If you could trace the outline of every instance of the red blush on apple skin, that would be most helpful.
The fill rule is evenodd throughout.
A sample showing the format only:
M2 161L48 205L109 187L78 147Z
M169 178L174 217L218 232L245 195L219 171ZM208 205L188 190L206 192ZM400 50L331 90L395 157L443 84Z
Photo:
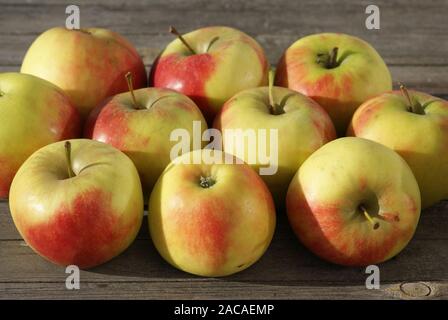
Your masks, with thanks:
M205 88L207 81L215 70L215 62L213 57L209 54L199 54L188 56L181 56L177 54L173 54L163 57L161 57L156 61L151 74L152 80L152 84L156 87L167 88L175 90L189 96L199 107L207 120L212 120L214 115L214 110L210 107Z
M11 184L15 174L18 169L12 170L11 169L6 160L0 158L0 172L4 175L0 176L0 199L8 197Z
M90 124L91 128L86 127L86 134L91 134L91 138L111 145L116 148L122 151L126 151L125 139L129 131L129 125L126 116L126 112L112 101L112 102L107 103L107 106L102 108L96 118L98 120L89 119L89 123L94 122Z
M230 221L224 217L229 215L222 211L227 211L228 207L220 200L215 198L211 198L206 201L200 201L194 207L194 212L191 212L192 209L187 202L185 209L182 204L180 207L173 207L170 215L175 228L180 228L175 232L182 237L186 248L190 254L202 260L207 264L209 268L217 269L225 263L228 244L227 236L230 231ZM189 199L181 196L180 199Z
M308 203L305 199L301 199L288 202L288 210L292 212L300 212L301 218L295 221L296 224L303 224L308 220L307 226L303 225L299 228L293 226L294 230L308 230L309 234L314 235L312 242L310 237L300 232L296 233L303 242L307 244L311 251L323 258L342 265L353 266L362 266L383 261L400 240L408 238L408 234L400 230L397 224L399 221L395 220L391 225L396 231L387 233L378 233L378 238L380 242L375 241L373 235L354 234L352 235L346 234L342 237L344 222L340 216L339 207L336 205L325 205L325 206ZM355 248L350 256L345 253L349 247Z
M119 253L117 250L125 239L130 229L134 227L137 221L121 227L120 222L110 206L111 195L107 194L100 190L94 189L78 195L74 200L71 206L65 204L55 213L54 217L47 221L31 227L24 226L24 221L20 221L26 242L44 257L53 262L60 265L68 265L73 264L83 268L87 268L101 264Z

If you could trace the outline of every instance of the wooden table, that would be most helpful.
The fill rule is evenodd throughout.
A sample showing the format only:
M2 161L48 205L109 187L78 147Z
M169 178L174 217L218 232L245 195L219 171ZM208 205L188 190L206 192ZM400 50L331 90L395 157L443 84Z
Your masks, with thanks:
M344 268L325 263L308 252L294 237L286 221L284 212L278 212L279 220L274 240L265 256L254 266L236 275L218 279L210 279L192 276L170 267L158 256L148 237L146 222L137 240L124 254L103 266L81 273L81 289L69 291L65 289L66 269L52 265L33 253L17 233L10 216L7 202L0 202L0 298L211 298L215 299L228 298L304 298L311 299L344 298L352 299L365 298L448 298L448 201L444 201L423 212L416 235L407 248L397 257L381 265L381 289L368 291L365 287L366 274L363 268ZM349 0L344 2L307 0L303 1L284 0L216 1L135 0L119 1L99 0L92 4L86 0L79 0L82 26L96 26L109 28L123 34L136 45L148 68L156 55L173 37L166 32L171 23L183 32L207 25L229 25L243 30L256 38L265 49L271 63L275 64L284 49L298 38L307 34L326 31L344 32L360 36L375 46L390 67L394 81L401 81L411 88L446 97L448 96L448 41L446 21L448 6L447 0L425 1L375 1L381 11L381 30L366 30L364 22L367 15L363 12L370 1ZM65 5L55 0L32 1L22 0L0 0L0 72L18 71L26 49L37 35L48 28L65 23Z

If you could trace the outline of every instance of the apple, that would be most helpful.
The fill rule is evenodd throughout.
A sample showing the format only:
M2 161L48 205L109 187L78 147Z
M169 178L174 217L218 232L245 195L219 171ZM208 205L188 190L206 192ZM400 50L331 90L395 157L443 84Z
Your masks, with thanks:
M227 100L235 94L245 89L261 86L267 84L268 61L262 48L253 38L238 30L227 27L208 27L199 29L181 36L172 26L170 31L179 37L166 47L156 60L153 65L149 81L156 87L171 88L191 97L200 108L209 123Z
M176 142L170 140L171 133L176 129L184 128L193 136L193 121L201 122L201 128L207 129L206 123L199 109L191 99L173 90L160 88L144 88L133 91L131 77L128 73L130 88L129 92L116 95L93 111L87 122L85 136L109 144L122 151L129 156L137 168L143 185L144 194L149 194L158 177L170 162L170 153ZM191 141L190 150L194 150L195 146ZM199 144L199 149L203 146Z
M63 266L76 265L83 269L94 267L107 261L118 255L131 244L140 228L143 216L143 198L137 170L130 159L120 151L104 143L85 139L76 139L51 144L39 149L22 165L13 181L9 200L10 210L16 227L28 245L39 254L50 261Z
M420 193L415 177L406 162L394 151L378 143L363 138L347 137L332 141L318 150L304 162L291 182L287 195L287 213L292 228L302 243L318 256L333 263L349 266L364 266L381 263L398 254L410 241L416 229L420 215Z
M394 150L404 158L414 173L420 188L422 200L422 207L426 208L448 197L448 101L417 91L408 91L402 86L400 91L387 92L367 101L355 112L347 134L372 140L382 144Z
M135 75L135 88L146 87L146 71L141 58L133 46L124 38L118 34L107 29L95 28L73 30L57 27L48 30L40 35L32 44L25 55L20 72L34 75L47 80L55 84L65 91L76 106L83 117L87 116L91 110L106 98L115 94L127 91L127 86L123 76L129 71Z
M392 89L391 75L385 63L375 49L365 41L353 36L337 33L323 33L307 36L298 40L287 49L278 63L276 79L276 85L290 88L311 97L321 105L329 114L333 121L339 135L344 135L354 111L366 100L380 93Z
M78 137L80 131L80 119L77 110L70 102L68 98L59 88L48 82L33 76L16 73L0 73L0 117L1 121L0 130L0 198L7 198L12 180L15 174L24 161L36 150L48 144L61 140Z
M237 94L226 103L215 120L214 126L223 132L223 150L234 155L243 160L260 172L260 168L266 167L267 163L259 153L263 144L269 145L266 155L277 162L277 171L273 174L262 174L261 176L271 191L278 206L285 202L285 195L290 182L299 167L311 154L322 146L336 137L335 129L327 113L313 100L299 93L286 88L272 87L273 72L270 72L270 86L248 89ZM277 141L272 141L268 134L266 140L258 134L264 130L277 130ZM248 134L233 138L227 134L228 130L237 130L241 129ZM244 148L238 148L235 139L243 140ZM249 130L254 131L252 142L250 140Z
M148 218L150 234L157 250L165 260L178 269L201 276L225 276L244 270L257 261L267 249L273 236L276 218L272 197L263 181L251 167L246 164L236 164L236 158L218 150L202 149L187 153L177 158L167 167L158 180L152 192L148 207Z

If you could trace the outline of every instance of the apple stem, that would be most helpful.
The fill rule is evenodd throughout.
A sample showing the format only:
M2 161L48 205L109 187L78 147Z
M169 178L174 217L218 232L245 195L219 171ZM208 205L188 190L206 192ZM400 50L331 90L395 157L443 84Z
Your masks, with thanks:
M213 38L210 42L205 52L208 53L208 52L213 44L220 39L219 38L218 36L217 36Z
M330 68L335 68L337 65L337 59L338 51L338 47L334 47L331 52L329 59L328 58L327 68L332 69Z
M275 104L273 96L273 87L274 85L275 71L272 69L269 70L268 79L268 90L269 100L269 104L271 111L271 113L275 114L274 112L275 110L274 104L275 106Z
M175 27L171 26L169 28L169 32L174 35L178 37L178 38L192 54L195 55L196 53L192 48L187 42L181 34L177 31Z
M275 71L272 67L269 71L268 76L268 89L269 105L269 109L271 114L276 115L281 114L283 113L281 108L282 107L275 103L273 93L275 75Z
M88 30L80 28L81 29L73 29L75 30L86 34L91 35L91 31L90 33Z
M365 217L373 227L374 230L378 229L380 225L379 224L379 223L374 221L372 217L370 216L368 212L365 208L364 206L360 206L360 209L363 213Z
M127 72L126 75L125 75L128 87L131 94L134 106L135 109L139 109L136 98L135 98L133 86L133 77L131 72Z
M66 141L64 147L65 145L65 152L67 165L69 178L71 178L75 176L75 174L72 169L71 158L71 145L70 141Z
M163 96L159 97L153 101L149 107L147 108L150 109L157 103L161 100L165 98L173 97L173 95L165 95L167 96Z
M405 97L409 105L409 106L408 110L413 113L418 114L424 114L424 111L421 105L417 102L418 103L413 103L412 99L407 89L404 85L400 83L400 89L402 93Z

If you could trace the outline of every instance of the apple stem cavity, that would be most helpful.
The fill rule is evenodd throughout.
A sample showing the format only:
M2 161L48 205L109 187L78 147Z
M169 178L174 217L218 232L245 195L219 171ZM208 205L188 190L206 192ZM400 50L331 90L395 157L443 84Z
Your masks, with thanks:
M131 72L127 72L125 76L127 83L128 87L132 97L133 103L135 109L140 109L136 99L135 96L133 86L133 77Z
M69 178L71 178L75 176L75 174L72 168L71 157L71 145L70 141L66 141L64 145L65 149L66 163L67 161L68 174Z
M200 176L200 181L199 183L201 187L205 189L208 188L212 187L216 182L213 178L209 177Z
M408 107L408 111L413 113L422 115L425 114L424 110L420 103L416 102L414 103L406 87L402 84L400 84L400 89L403 95L406 99L409 105Z
M323 64L323 66L327 69L331 69L335 68L339 65L337 61L338 55L338 47L334 47L329 54L327 53L321 53L317 55L317 63L319 64Z
M175 27L171 26L169 28L169 32L174 35L178 37L178 38L190 52L191 54L195 55L196 53L184 38L176 29Z
M365 217L369 222L372 226L374 230L378 229L380 225L378 222L375 222L368 212L365 207L361 205L359 208L363 213Z

